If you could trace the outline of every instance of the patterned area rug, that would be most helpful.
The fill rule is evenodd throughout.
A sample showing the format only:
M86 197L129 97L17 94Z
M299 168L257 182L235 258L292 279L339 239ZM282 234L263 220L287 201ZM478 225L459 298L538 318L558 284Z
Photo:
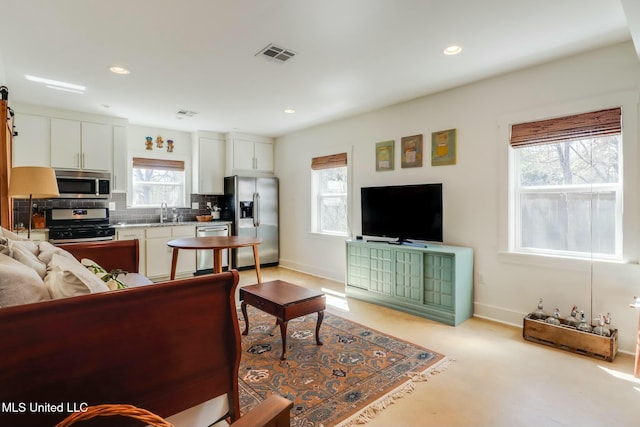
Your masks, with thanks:
M414 381L424 381L432 375L445 369L448 361L444 355L390 336L330 313L326 312L320 331L322 346L316 345L315 330L317 315L313 314L289 321L287 343L287 360L280 361L282 345L279 328L275 324L275 318L248 305L250 330L248 336L242 336L243 353L239 373L240 405L244 414L272 394L279 394L295 402L291 414L291 427L326 427L338 425L345 426L364 423L395 400L412 391ZM244 330L244 319L239 310L240 331Z

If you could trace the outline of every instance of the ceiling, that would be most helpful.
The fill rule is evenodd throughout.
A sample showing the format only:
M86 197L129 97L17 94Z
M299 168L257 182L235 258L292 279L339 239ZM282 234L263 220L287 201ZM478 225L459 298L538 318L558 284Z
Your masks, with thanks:
M8 86L10 102L25 103L125 118L134 124L188 131L243 132L275 137L320 123L357 114L543 62L633 38L640 58L640 8L638 0L483 0L146 0L0 0L3 21L0 27L0 83ZM64 92L24 79L27 74L86 86L85 94ZM271 42L296 54L283 64L256 54ZM457 56L444 56L443 48L456 44L464 49ZM116 75L108 70L113 65L129 68L130 75ZM198 113L191 117L176 114L180 109ZM284 109L295 109L295 114L285 114Z

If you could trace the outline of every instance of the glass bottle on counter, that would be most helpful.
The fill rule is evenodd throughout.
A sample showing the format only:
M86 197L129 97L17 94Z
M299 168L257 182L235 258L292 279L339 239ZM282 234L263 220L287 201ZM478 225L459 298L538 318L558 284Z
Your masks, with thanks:
M576 305L574 305L571 310L570 312L570 316L568 316L565 320L565 324L572 327L577 327L580 322L580 321L577 316L578 314L578 309Z
M599 335L609 337L611 334L610 330L605 326L606 318L607 317L600 313L594 320L598 321L598 326L597 326L593 329L593 333Z
M543 300L544 299L540 298L537 306L537 310L533 313L533 318L535 319L544 320L548 317L544 311L543 306Z
M581 309L580 314L580 322L577 327L578 330L585 332L590 332L592 331L592 327L586 322L586 318L583 311Z
M555 308L554 313L553 315L548 317L545 319L545 323L546 323L559 326L560 324L561 326L561 321L559 320L560 316L560 312L559 308Z

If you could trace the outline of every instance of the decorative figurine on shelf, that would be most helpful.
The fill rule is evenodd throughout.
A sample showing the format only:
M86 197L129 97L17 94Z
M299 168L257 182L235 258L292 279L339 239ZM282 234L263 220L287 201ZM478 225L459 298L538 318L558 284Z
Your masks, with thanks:
M545 323L559 326L560 324L561 326L561 321L559 320L560 316L560 313L559 308L555 308L553 316L550 316L545 319Z
M167 152L173 152L174 146L174 141L170 139L168 139L167 142Z
M156 140L157 146L157 148L163 148L163 138L159 135Z
M565 324L572 327L577 327L580 322L577 317L578 313L577 307L575 304L570 311L570 316L568 316L565 320Z
M153 148L153 138L149 136L147 136L145 145L147 150L152 150Z

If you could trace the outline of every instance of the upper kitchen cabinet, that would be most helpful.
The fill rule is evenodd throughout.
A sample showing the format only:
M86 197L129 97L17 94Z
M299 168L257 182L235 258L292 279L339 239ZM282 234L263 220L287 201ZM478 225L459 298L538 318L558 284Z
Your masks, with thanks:
M245 135L240 136L232 135L227 135L227 175L241 174L246 175L256 175L273 174L274 167L273 141L268 138L253 137Z
M112 132L112 127L106 124L86 122L65 119L51 118L51 166L57 168L99 170L105 170L110 171L112 166L112 151L113 147Z
M205 137L199 137L194 140L193 151L193 165L194 169L193 178L193 192L200 194L224 194L225 160L225 144L224 140Z
M127 128L124 126L113 126L113 159L112 182L112 192L126 192L127 184L127 148Z
M13 140L13 166L38 166L51 167L50 126L50 119L44 116L16 113L14 121L18 135Z

